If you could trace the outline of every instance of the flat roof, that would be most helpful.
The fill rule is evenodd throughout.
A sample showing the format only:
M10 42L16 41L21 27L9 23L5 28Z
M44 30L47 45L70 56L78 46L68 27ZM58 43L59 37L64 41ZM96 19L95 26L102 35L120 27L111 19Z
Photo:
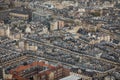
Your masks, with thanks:
M79 77L74 75L70 75L70 76L60 79L61 80L78 80L82 78Z

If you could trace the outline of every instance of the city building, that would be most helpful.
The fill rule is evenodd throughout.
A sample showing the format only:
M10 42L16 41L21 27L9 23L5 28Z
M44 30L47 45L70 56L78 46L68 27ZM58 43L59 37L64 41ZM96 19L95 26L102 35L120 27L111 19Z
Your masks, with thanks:
M58 30L58 22L56 21L52 22L50 24L50 29L51 31L56 30Z
M32 20L35 21L39 21L37 20L44 21L45 21L45 20L50 18L51 16L51 14L47 12L43 12L42 10L38 11L39 10L32 12Z
M71 75L62 79L59 80L81 80L83 79L79 77L74 75Z
M26 33L31 33L32 31L30 27L30 25L27 25L26 29L25 30Z
M10 30L9 26L3 25L5 27L0 27L0 36L5 36L10 37Z
M35 80L39 80L37 79L42 80L57 80L64 77L69 75L69 70L64 68L62 68L64 67L60 65L54 66L43 61L39 61L41 62L34 62L30 64L26 65L22 66L24 65L19 66L16 68L11 70L10 72L13 76L12 79L23 80L32 80L30 79Z
M9 15L11 18L12 20L12 18L16 18L24 20L29 20L30 17L28 12L21 10L14 10L10 12Z
M59 20L55 20L57 21L50 22L50 29L51 31L61 29L64 27L64 21Z

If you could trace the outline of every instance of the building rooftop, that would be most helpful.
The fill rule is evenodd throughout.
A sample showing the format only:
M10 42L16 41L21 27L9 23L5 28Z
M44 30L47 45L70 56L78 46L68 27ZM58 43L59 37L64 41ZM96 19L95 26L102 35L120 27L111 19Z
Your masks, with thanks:
M70 76L60 79L61 80L81 80L81 78L77 76L73 75L70 75Z

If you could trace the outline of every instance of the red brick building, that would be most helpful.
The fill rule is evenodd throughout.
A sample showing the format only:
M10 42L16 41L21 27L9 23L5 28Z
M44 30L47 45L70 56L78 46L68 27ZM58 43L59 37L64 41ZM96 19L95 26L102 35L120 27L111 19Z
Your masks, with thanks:
M69 75L70 71L62 66L63 65L52 66L54 65L47 64L43 61L39 62L34 62L31 64L23 66L23 65L11 70L10 73L13 75L12 80L14 79L17 80L58 80Z

